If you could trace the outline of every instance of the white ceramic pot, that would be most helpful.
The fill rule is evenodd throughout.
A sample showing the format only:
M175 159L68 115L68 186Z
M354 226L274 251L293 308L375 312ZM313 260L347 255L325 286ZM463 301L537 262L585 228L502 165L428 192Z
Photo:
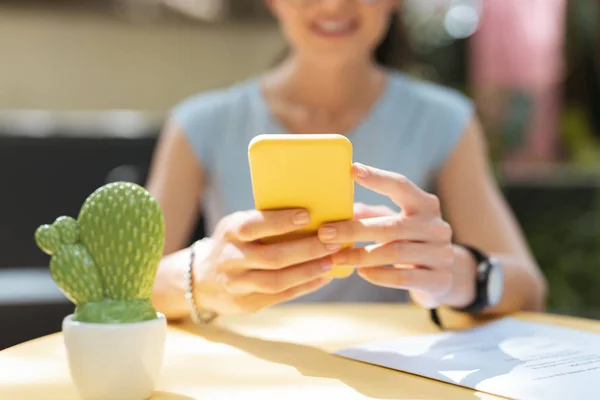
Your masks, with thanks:
M72 315L67 316L63 321L62 329L68 358L68 363L73 381L82 398L86 400L144 400L150 398L156 386L162 364L167 331L167 322L164 315L159 314L157 319L137 323L115 324L85 323L74 321Z

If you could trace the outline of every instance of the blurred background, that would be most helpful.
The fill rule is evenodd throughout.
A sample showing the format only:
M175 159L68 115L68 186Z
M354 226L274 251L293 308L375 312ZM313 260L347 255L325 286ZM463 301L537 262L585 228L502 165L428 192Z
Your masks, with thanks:
M32 235L39 224L50 222L58 215L77 215L80 205L93 190L109 181L124 180L144 184L155 141L169 108L191 94L232 84L263 71L281 54L284 44L276 25L260 0L0 0L0 285L0 349L59 329L62 318L73 310L48 276L48 257L35 246ZM550 284L549 312L600 318L600 104L600 3L596 0L405 0L404 18L413 53L406 69L407 73L457 88L475 99L490 141L494 169L505 193ZM202 222L196 232L202 236Z

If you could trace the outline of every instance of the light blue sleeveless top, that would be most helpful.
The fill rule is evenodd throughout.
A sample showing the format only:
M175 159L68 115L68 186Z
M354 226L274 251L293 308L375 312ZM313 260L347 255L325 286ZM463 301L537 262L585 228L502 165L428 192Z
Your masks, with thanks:
M457 91L413 78L398 72L390 71L387 87L369 113L356 128L346 134L353 144L355 161L380 168L401 173L425 190L434 191L434 179L447 158L455 147L472 116L473 109L472 102ZM174 107L170 118L184 130L195 155L207 173L207 184L203 203L207 234L211 234L217 222L232 212L254 208L247 154L248 144L255 135L268 133L291 134L271 115L257 76L226 88L193 95ZM316 292L299 298L293 302L316 301L339 302L394 302L407 300L406 291L374 286L355 274L349 278L335 281ZM394 209L399 208L387 198L356 185L355 202L376 205L382 204Z

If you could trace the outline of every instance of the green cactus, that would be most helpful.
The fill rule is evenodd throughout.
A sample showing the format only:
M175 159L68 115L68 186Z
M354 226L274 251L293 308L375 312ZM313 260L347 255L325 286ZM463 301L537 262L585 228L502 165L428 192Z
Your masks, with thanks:
M132 183L116 182L102 186L91 194L82 206L77 220L64 216L58 218L50 225L42 225L35 231L35 240L39 248L51 256L50 269L53 278L63 292L76 306L74 319L82 322L113 323L137 322L156 318L157 314L150 301L156 271L162 255L164 244L164 223L162 210L154 197L141 186Z

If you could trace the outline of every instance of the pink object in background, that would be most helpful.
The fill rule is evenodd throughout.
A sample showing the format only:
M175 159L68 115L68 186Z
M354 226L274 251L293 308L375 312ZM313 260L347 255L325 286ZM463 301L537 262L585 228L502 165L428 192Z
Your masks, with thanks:
M526 145L518 151L517 159L529 161L551 161L557 156L557 135L561 104L560 85L564 70L563 47L565 39L566 13L567 0L484 0L480 29L471 37L470 79L476 97L487 114L493 115L499 112L496 96L499 92L512 89L526 91L532 98L534 105L532 120L526 135Z

